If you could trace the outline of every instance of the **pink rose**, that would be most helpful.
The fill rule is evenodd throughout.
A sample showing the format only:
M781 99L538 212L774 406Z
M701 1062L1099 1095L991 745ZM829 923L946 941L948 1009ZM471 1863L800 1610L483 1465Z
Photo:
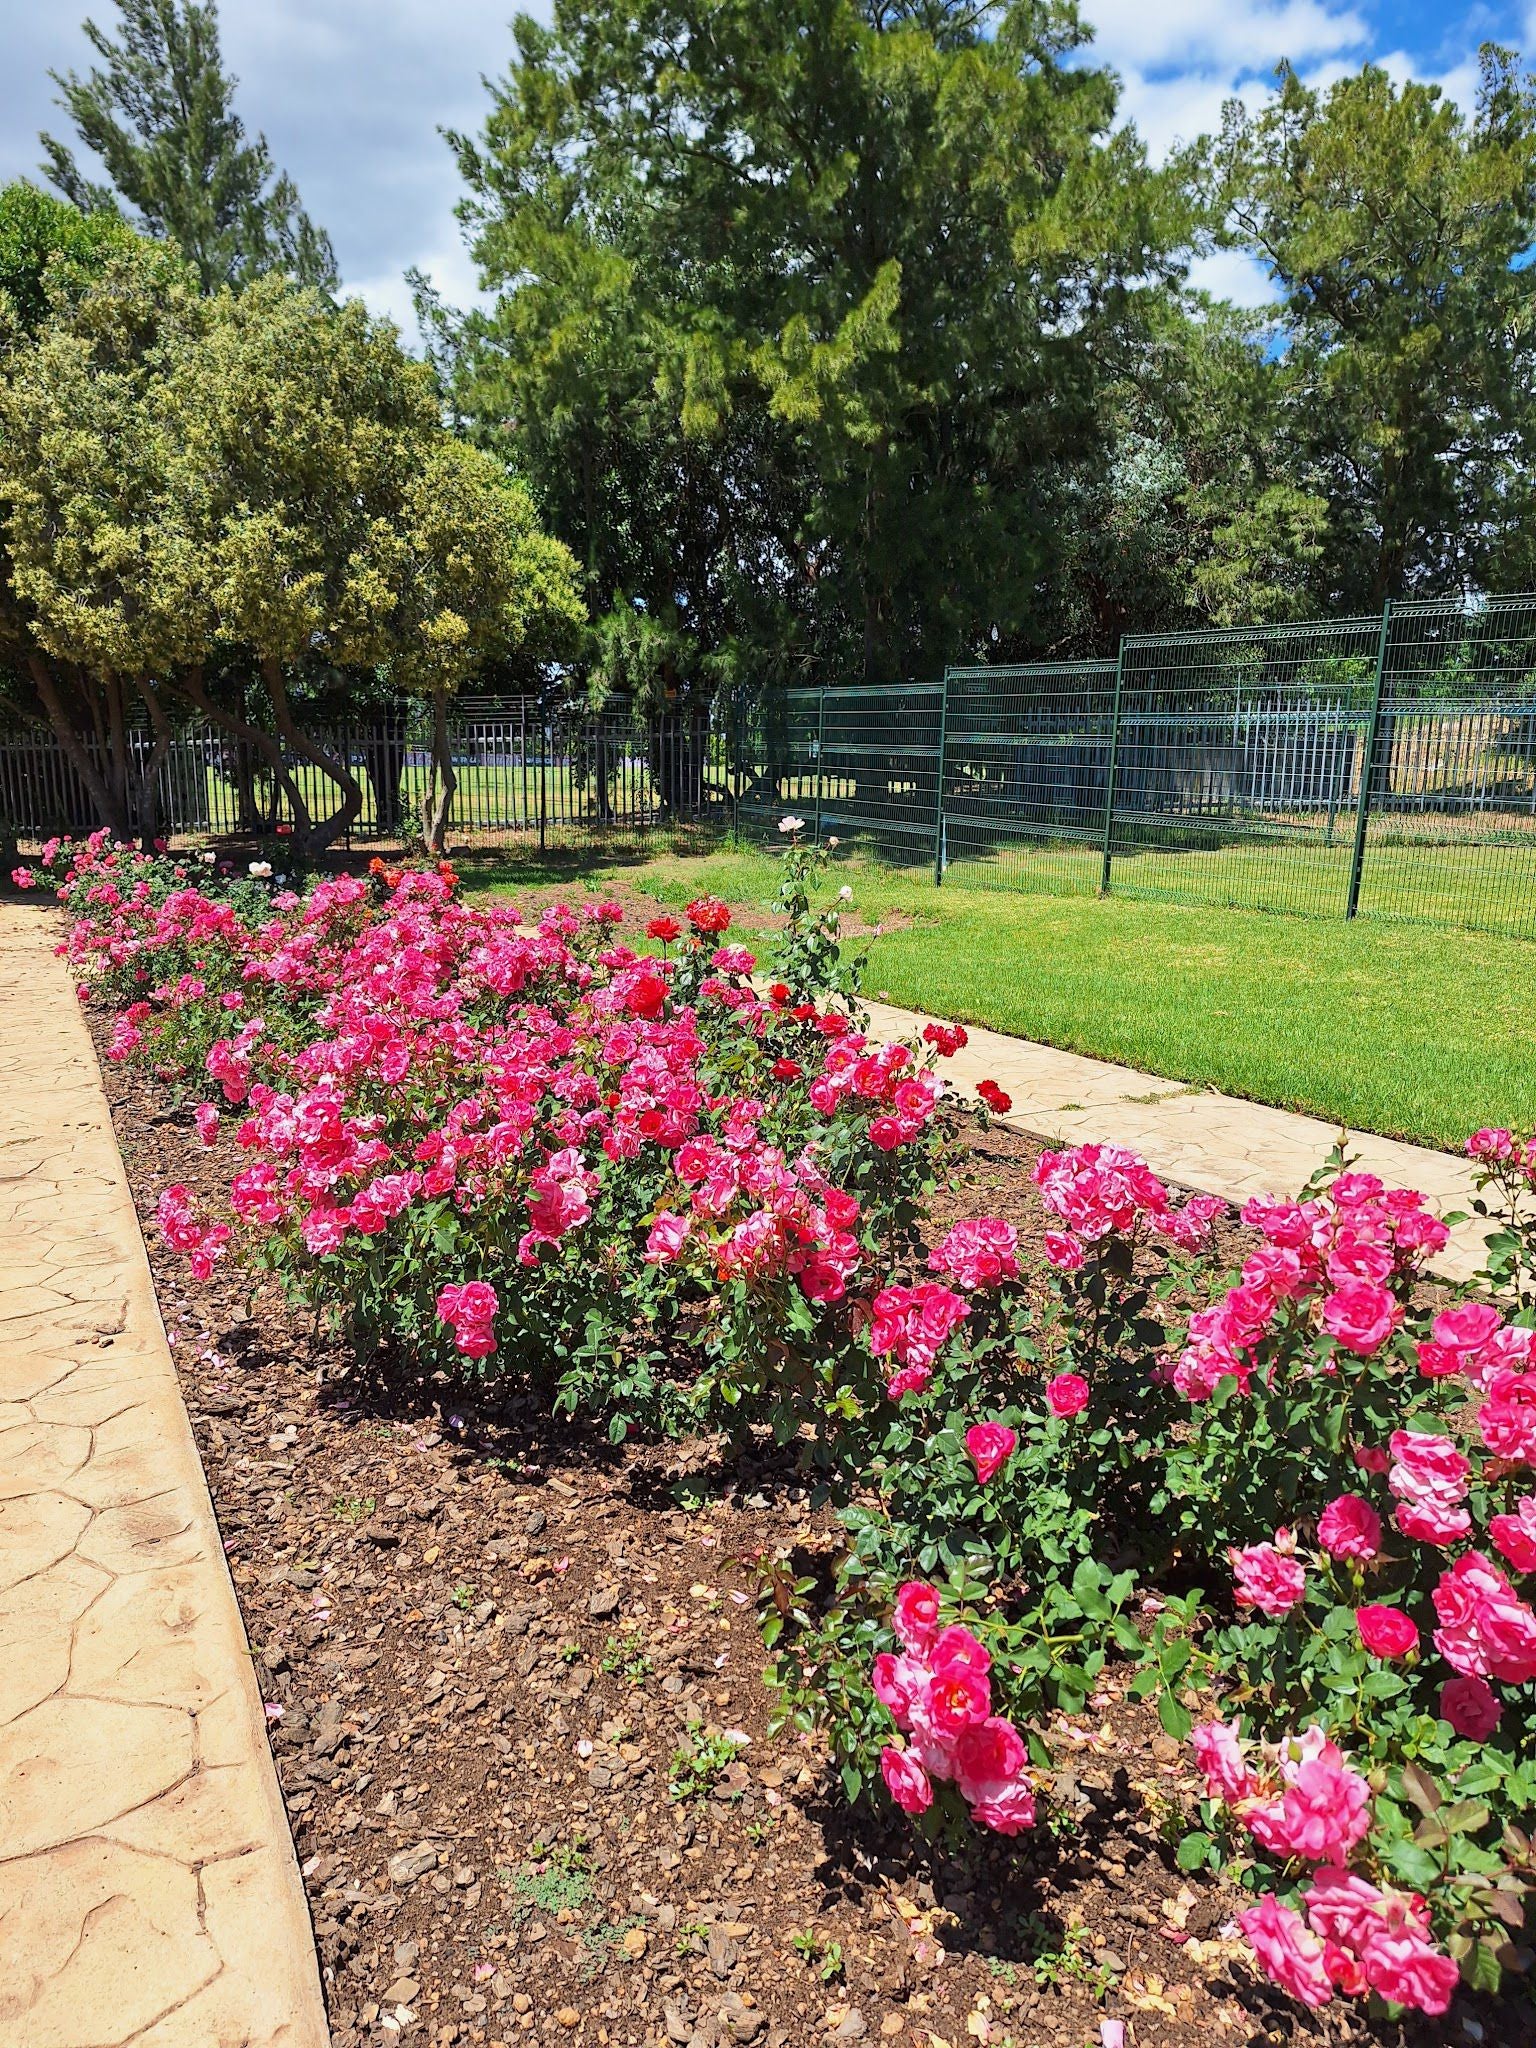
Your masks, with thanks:
M897 1636L907 1650L919 1656L928 1649L938 1630L939 1596L934 1586L920 1582L906 1582L898 1590L894 1610L894 1628Z
M881 1770L886 1787L895 1803L908 1815L915 1816L923 1812L932 1802L932 1788L928 1776L921 1763L909 1752L886 1746L881 1751Z
M1228 1549L1233 1570L1236 1602L1241 1606L1252 1606L1269 1615L1279 1617L1290 1611L1304 1596L1306 1580L1303 1567L1269 1542L1241 1549Z
M1441 1688L1438 1715L1450 1724L1456 1733L1470 1740L1483 1741L1496 1729L1502 1717L1502 1704L1485 1679L1475 1676L1461 1676L1448 1681Z
M1369 1355L1380 1349L1402 1318L1402 1308L1388 1289L1368 1281L1348 1281L1324 1299L1322 1310L1323 1326L1341 1347L1358 1355Z
M1313 1931L1323 1938L1358 1954L1382 1925L1380 1914L1385 1895L1376 1887L1352 1872L1335 1865L1318 1869L1304 1894L1307 1920Z
M1214 1721L1194 1727L1190 1739L1197 1766L1204 1776L1208 1795L1231 1805L1253 1796L1258 1788L1258 1782L1249 1766L1237 1731L1223 1722Z
M1306 2006L1317 2008L1329 2003L1334 1993L1324 1966L1322 1943L1308 1930L1300 1915L1269 1894L1260 1903L1240 1916L1240 1924L1259 1961L1272 1980Z
M1344 1494L1335 1498L1324 1510L1318 1521L1318 1538L1323 1548L1334 1557L1370 1561L1380 1552L1382 1529L1380 1518L1370 1503L1358 1495Z
M872 1672L872 1685L876 1696L892 1715L899 1727L908 1727L913 1706L921 1696L928 1680L928 1674L922 1665L909 1657L880 1653L875 1657Z
M1387 1661L1403 1657L1418 1648L1419 1632L1413 1621L1400 1609L1379 1603L1359 1607L1356 1613L1357 1628L1363 1645L1371 1655Z
M1518 1148L1510 1131L1502 1128L1484 1128L1473 1133L1466 1142L1465 1150L1469 1157L1498 1161L1509 1160L1518 1154Z
M926 1716L939 1739L952 1743L965 1728L986 1720L991 1712L990 1685L986 1675L963 1663L952 1663L933 1675L926 1702Z
M1484 1376L1485 1400L1475 1419L1486 1448L1498 1457L1536 1464L1536 1374L1502 1366Z
M1067 1272L1081 1270L1085 1259L1084 1249L1080 1241L1069 1233L1049 1230L1044 1233L1043 1244L1046 1257L1051 1266L1059 1271Z
M1015 1835L1035 1826L1036 1812L1032 1789L1022 1777L1016 1777L971 1803L971 1817L978 1825L1004 1835Z
M1471 1302L1442 1312L1435 1317L1433 1324L1433 1337L1436 1343L1456 1352L1477 1352L1488 1342L1501 1326L1502 1319L1498 1311L1488 1304Z
M984 1721L967 1726L956 1739L954 1751L956 1785L968 1802L985 1797L994 1786L1017 1777L1024 1768L1025 1754L1024 1744L1013 1724L1003 1717L990 1716Z
M933 1640L926 1654L932 1670L937 1673L949 1667L959 1666L984 1676L991 1670L990 1654L972 1632L963 1625L954 1624L942 1630Z
M1250 1808L1244 1815L1245 1824L1260 1844L1283 1857L1301 1857L1316 1863L1346 1863L1350 1850L1365 1836L1370 1826L1370 1789L1365 1779L1344 1763L1330 1744L1320 1754L1297 1765L1279 1800Z
M1386 1999L1437 2016L1445 2013L1459 1983L1457 1963L1410 1926L1395 1931L1383 1930L1366 1948L1360 1960L1368 1983Z
M974 1464L978 1483L984 1486L1006 1464L1016 1448L1017 1434L1013 1429L999 1422L973 1424L965 1434L965 1446Z
M1516 1505L1516 1513L1494 1515L1489 1522L1489 1535L1496 1549L1520 1573L1536 1572L1536 1496L1525 1496Z
M1393 1461L1388 1484L1400 1503L1394 1516L1399 1529L1412 1538L1443 1545L1467 1535L1471 1527L1470 1516L1462 1505L1471 1469L1470 1462L1448 1437L1399 1429L1389 1439Z
M1090 1396L1090 1389L1086 1379L1074 1373L1064 1372L1055 1376L1048 1384L1046 1390L1047 1404L1053 1416L1060 1418L1069 1417L1079 1413L1087 1406Z
M690 1220L668 1212L660 1212L651 1225L647 1237L645 1262L655 1264L671 1262L679 1256L690 1231Z
M1000 1219L984 1218L965 1220L953 1226L928 1258L929 1270L949 1276L965 1290L976 1290L1018 1278L1016 1227Z
M1432 1595L1441 1626L1435 1631L1434 1642L1452 1668L1465 1676L1492 1678L1517 1685L1536 1677L1536 1614L1515 1595L1508 1579L1482 1553L1465 1552L1441 1578Z

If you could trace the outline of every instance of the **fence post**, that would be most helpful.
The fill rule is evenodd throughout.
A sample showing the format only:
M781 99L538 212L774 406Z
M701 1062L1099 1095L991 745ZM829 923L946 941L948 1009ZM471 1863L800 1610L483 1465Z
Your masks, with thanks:
M544 856L547 849L547 785L552 746L551 729L552 725L547 700L541 704L541 752L539 782L539 855Z
M1107 895L1110 890L1112 860L1114 813L1116 799L1125 642L1123 633L1118 641L1112 708L1112 720L1109 757L1107 765L1101 869L1100 894Z
M1372 706L1360 772L1360 782L1345 914L1346 919L1353 919L1358 913L1372 785L1376 770L1376 758L1379 742L1386 656L1391 616L1391 600L1385 600L1378 642Z
M739 843L740 835L740 788L742 772L741 711L741 686L739 682L732 689L730 701L730 721L727 739L728 757L728 779L731 797L732 840Z
M818 722L817 727L814 842L817 848L821 846L822 836L823 790L824 786L823 775L826 688L823 684L818 693Z
M934 855L934 881L936 887L942 886L944 867L944 784L946 761L948 696L951 668L946 664L941 690L936 767L936 799Z

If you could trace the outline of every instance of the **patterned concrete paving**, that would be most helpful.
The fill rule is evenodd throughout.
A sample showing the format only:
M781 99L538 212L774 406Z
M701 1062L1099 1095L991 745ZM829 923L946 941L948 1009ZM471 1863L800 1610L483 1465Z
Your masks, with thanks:
M223 1548L171 1361L92 1049L64 966L51 956L57 928L30 906L0 906L0 1854L0 2048L321 2048L328 2039L310 1925Z
M1340 1132L1323 1121L1156 1077L977 1027L968 1027L969 1045L941 1069L968 1091L990 1076L1013 1100L1007 1121L1040 1136L1069 1143L1118 1142L1140 1153L1159 1175L1192 1190L1213 1193L1239 1204L1255 1194L1292 1195L1327 1157ZM1443 1153L1365 1134L1349 1134L1349 1147L1362 1169L1377 1172L1389 1185L1419 1188L1440 1214L1468 1210L1475 1190L1468 1164ZM1486 1223L1474 1219L1456 1229L1436 1267L1447 1279L1468 1279L1481 1263ZM927 1018L911 1011L869 1002L872 1027L884 1037L919 1033Z

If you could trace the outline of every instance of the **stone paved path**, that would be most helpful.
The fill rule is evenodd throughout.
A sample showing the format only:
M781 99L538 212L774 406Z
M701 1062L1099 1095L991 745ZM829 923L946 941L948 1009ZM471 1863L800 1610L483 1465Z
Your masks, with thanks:
M321 2048L328 2041L309 1919L264 1730L262 1708L209 1497L173 1368L95 1059L49 920L28 906L0 908L0 2048Z
M943 1064L944 1074L967 1090L989 1076L1013 1099L1008 1121L1039 1136L1070 1142L1118 1142L1140 1153L1158 1174L1187 1188L1241 1203L1254 1194L1294 1195L1329 1154L1339 1130L1321 1120L1204 1090L970 1025L967 1048ZM1440 1214L1469 1209L1474 1190L1468 1163L1447 1154L1366 1134L1350 1134L1350 1149L1363 1169L1376 1172L1390 1185L1420 1188ZM1435 1267L1448 1279L1466 1279L1480 1266L1486 1224L1475 1218L1457 1229ZM928 1020L918 1013L871 1001L867 1005L875 1031L883 1036L912 1035Z

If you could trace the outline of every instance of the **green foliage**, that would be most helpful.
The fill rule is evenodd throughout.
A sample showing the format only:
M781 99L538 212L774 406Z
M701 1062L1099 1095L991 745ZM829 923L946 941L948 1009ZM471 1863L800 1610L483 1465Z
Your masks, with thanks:
M115 743L116 803L79 742L79 730L119 732L122 693L136 691L165 735L170 703L198 709L256 748L294 805L300 852L316 851L355 817L363 798L351 770L300 729L289 698L311 670L369 670L398 690L443 698L487 666L536 665L574 647L583 621L574 562L537 527L527 493L490 457L456 442L442 427L430 370L402 353L393 326L273 274L206 298L174 253L140 241L115 253L92 275L50 271L47 320L6 358L0 382L0 488L21 651L42 663L48 713L110 823L121 833L140 822L153 776L132 802L122 746ZM278 748L278 738L337 787L337 809L317 822Z
M114 215L87 214L21 180L0 188L0 289L7 311L22 335L31 333L40 325L48 309L47 279L51 263L78 277L90 274L112 255L130 248L135 237ZM14 335L6 345L16 345Z
M1211 159L1226 240L1265 261L1285 297L1271 376L1289 458L1280 486L1327 500L1327 538L1312 583L1317 596L1364 610L1413 588L1509 587L1529 577L1533 277L1520 260L1536 233L1536 96L1509 51L1484 46L1476 107L1469 120L1431 84L1394 82L1373 64L1320 90L1283 67L1276 96L1253 116L1234 103ZM1315 514L1285 497L1251 510L1227 545L1234 570L1275 531Z
M708 1797L720 1783L739 1753L740 1744L727 1732L699 1733L686 1739L674 1753L669 1765L668 1784L671 1798L678 1802Z
M495 311L451 325L443 358L457 407L483 438L510 441L552 526L585 564L596 613L640 611L621 637L625 672L656 659L649 635L664 633L668 680L684 691L705 689L722 669L768 679L821 670L882 680L951 659L985 621L1026 631L1057 542L1041 479L1096 443L1095 364L1152 283L1172 275L1176 182L1150 176L1135 138L1114 128L1110 74L1073 61L1086 36L1070 4L957 4L877 16L854 0L782 7L671 0L643 11L561 0L550 28L519 19L516 55L479 138L453 138L469 193L461 211Z
M141 231L177 246L194 269L206 293L276 270L326 291L335 290L337 276L331 243L303 210L292 178L274 171L264 136L249 141L233 106L235 81L223 70L215 6L190 0L116 0L123 21L117 43L88 19L84 32L103 65L85 76L54 74L62 107L107 173L107 185L93 184L65 143L42 136L49 180L84 214L116 216L121 205Z
M594 1887L584 1841L580 1839L546 1848L542 1843L532 1843L530 1859L511 1875L510 1882L514 1897L525 1907L556 1916L560 1911L578 1912L592 1899Z

